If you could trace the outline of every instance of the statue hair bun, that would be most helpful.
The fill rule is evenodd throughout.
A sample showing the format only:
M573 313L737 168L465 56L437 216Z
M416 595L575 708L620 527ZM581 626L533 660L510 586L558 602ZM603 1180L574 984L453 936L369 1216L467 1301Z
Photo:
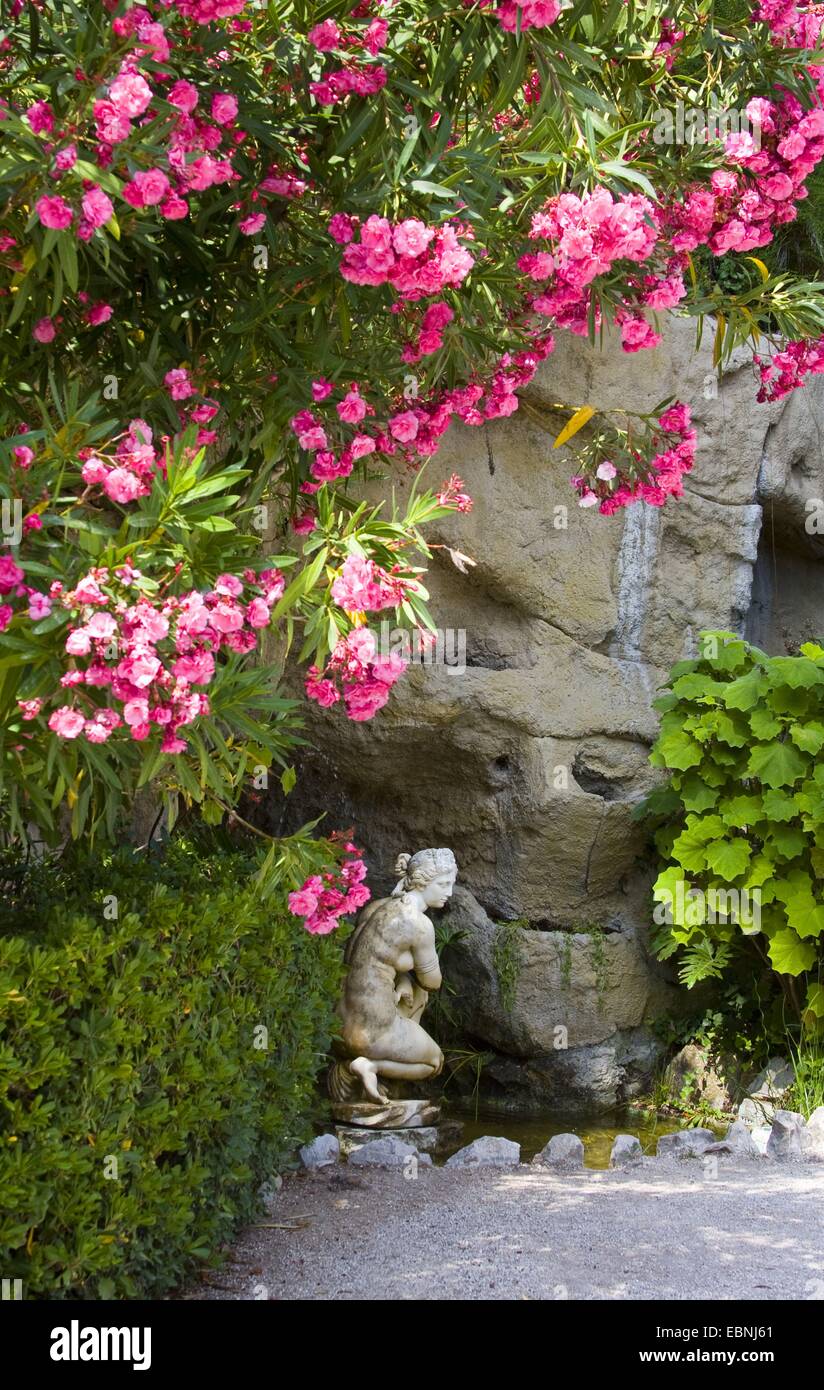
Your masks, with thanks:
M403 853L398 856L395 865L395 873L400 876L405 876L411 857L408 853Z

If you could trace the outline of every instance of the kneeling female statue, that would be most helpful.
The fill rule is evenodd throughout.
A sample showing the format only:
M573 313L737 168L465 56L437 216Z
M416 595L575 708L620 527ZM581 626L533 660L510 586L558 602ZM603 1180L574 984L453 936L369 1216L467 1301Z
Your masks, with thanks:
M381 1081L423 1081L439 1075L444 1060L440 1048L419 1023L430 991L440 989L442 980L435 944L434 928L426 909L441 908L451 896L458 870L452 850L441 848L400 855L395 866L400 879L391 896L368 904L362 911L344 954L348 969L339 1006L341 1033L334 1050L338 1059L329 1072L329 1092L335 1102L350 1102L367 1099L382 1105L391 1105Z

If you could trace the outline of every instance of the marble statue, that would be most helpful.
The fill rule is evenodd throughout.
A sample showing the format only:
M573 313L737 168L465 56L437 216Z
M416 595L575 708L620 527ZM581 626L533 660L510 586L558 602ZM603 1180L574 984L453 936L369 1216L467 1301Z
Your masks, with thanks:
M348 968L339 1005L340 1037L335 1046L337 1059L329 1073L329 1090L338 1112L361 1123L386 1124L422 1123L424 1102L392 1102L382 1082L425 1081L437 1076L443 1065L443 1053L419 1022L431 991L440 988L442 980L435 944L434 928L426 909L441 908L452 894L458 868L452 850L440 848L399 855L396 865L399 881L390 897L371 902L363 909L344 953Z

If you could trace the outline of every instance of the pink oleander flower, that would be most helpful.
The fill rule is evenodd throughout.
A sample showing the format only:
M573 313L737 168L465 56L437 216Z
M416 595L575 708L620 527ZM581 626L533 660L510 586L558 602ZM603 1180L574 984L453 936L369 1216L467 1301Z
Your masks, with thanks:
M91 189L85 192L81 201L82 212L85 219L91 227L98 228L105 225L114 215L114 207L107 194L98 186L94 185Z
M175 82L168 95L167 100L187 115L191 115L198 103L199 95L196 88L188 81L181 79Z
M54 115L50 104L46 101L37 101L30 106L25 116L34 134L51 134L54 128Z
M53 712L48 721L48 727L60 737L71 740L76 738L82 733L85 726L85 719L77 710L70 706L63 706Z
M356 225L355 220L346 214L337 213L330 219L328 230L333 239L340 244L346 244L352 241L355 235Z
M111 305L101 302L89 307L84 313L84 319L92 326L98 326L110 320L113 313L113 309Z
M341 33L336 23L330 19L316 25L307 35L308 42L321 52L331 51L341 46Z
M7 595L16 590L25 577L23 569L17 565L10 555L0 555L0 595Z
M35 205L35 210L40 221L47 228L61 230L68 228L71 224L74 216L72 209L60 195L44 195L38 199Z
M402 443L407 443L414 439L418 433L419 423L417 416L412 411L406 411L392 417L389 423L389 433L397 440Z
M122 115L132 118L142 115L152 101L152 91L145 79L137 73L127 72L118 76L109 88L108 99L114 108Z
M168 389L172 400L184 400L195 394L195 389L190 380L188 371L183 368L169 370L164 377L164 382Z
M35 340L43 345L52 342L56 335L56 326L53 320L47 316L37 321L32 331L32 335Z
M253 235L260 231L266 223L266 215L263 211L258 213L251 214L239 222L239 229L243 234L248 236Z
M122 194L123 198L136 208L152 206L162 203L169 195L171 187L168 177L160 169L155 168L145 171L139 171L133 176L132 180L123 187Z
M360 397L357 386L353 386L342 401L338 403L336 410L341 420L347 423L359 423L365 416L367 412L366 402Z
M172 193L159 205L160 214L167 220L181 220L187 216L189 210L187 202L176 194Z
M235 120L238 110L238 101L234 95L222 93L218 93L213 98L211 103L210 112L213 120L220 125L227 125Z
M55 169L59 172L66 172L72 168L77 160L78 156L76 147L74 143L70 143L57 153L55 159Z
M49 616L51 612L53 604L53 600L47 595L35 590L29 593L28 616L32 621L36 622Z

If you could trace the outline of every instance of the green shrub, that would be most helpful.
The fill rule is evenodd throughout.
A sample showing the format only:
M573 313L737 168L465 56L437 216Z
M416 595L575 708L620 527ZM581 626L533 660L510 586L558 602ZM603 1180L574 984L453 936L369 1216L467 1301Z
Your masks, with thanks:
M807 642L796 656L769 656L729 632L702 633L701 657L678 663L671 671L668 691L654 703L662 714L660 734L651 756L652 764L669 769L669 782L652 794L644 808L660 817L655 843L666 864L655 883L658 955L665 957L681 949L681 979L689 986L709 977L721 978L744 950L753 953L782 989L788 1015L819 1034L824 1023L824 766L824 647Z
M254 877L256 860L240 853L205 854L178 843L157 863L122 852L54 879L50 888L36 872L18 889L0 938L0 1269L5 1277L22 1278L25 1298L155 1296L176 1284L200 1261L211 1260L239 1222L254 1215L260 1182L270 1177L306 1131L302 1116L329 1041L342 957L340 940L307 936L276 895L263 902Z

